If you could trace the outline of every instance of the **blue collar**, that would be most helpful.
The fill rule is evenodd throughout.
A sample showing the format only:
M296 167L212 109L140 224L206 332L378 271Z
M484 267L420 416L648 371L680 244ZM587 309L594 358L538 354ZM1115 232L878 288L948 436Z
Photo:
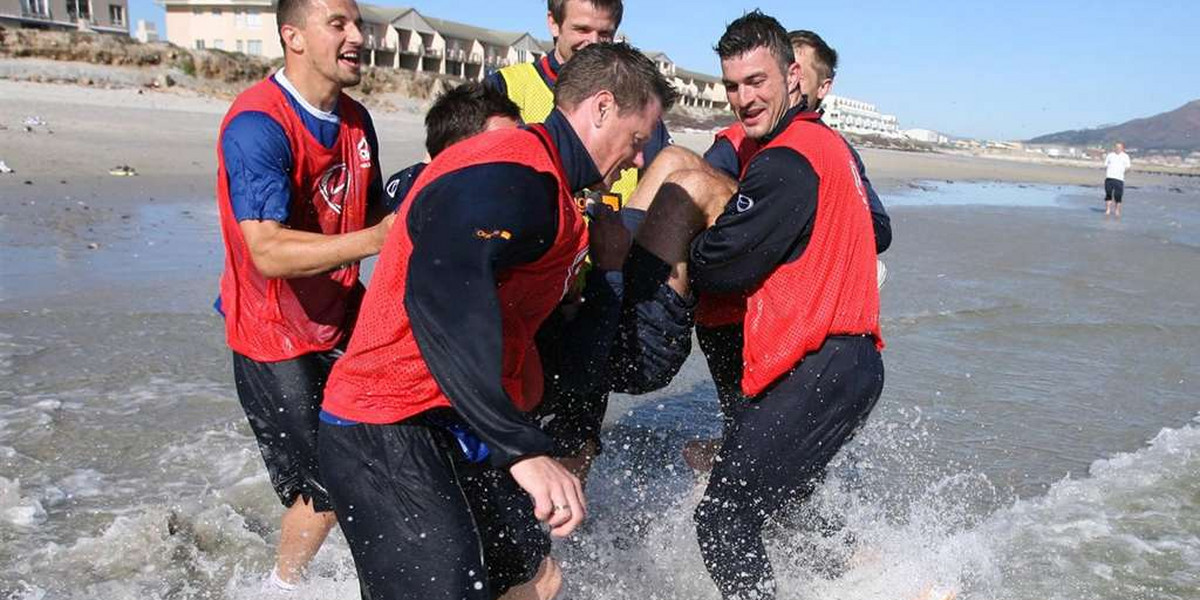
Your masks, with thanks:
M567 119L559 110L554 109L543 124L559 152L570 189L575 193L600 182L603 178L593 159Z

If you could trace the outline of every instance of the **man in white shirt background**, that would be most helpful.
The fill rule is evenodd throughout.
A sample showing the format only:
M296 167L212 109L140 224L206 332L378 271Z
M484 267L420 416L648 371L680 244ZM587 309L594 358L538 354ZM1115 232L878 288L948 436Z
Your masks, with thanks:
M1114 145L1114 150L1106 155L1105 160L1106 173L1105 188L1106 216L1112 214L1115 207L1115 213L1118 219L1121 215L1121 205L1123 194L1125 172L1131 165L1131 160L1125 152L1123 143L1118 142Z

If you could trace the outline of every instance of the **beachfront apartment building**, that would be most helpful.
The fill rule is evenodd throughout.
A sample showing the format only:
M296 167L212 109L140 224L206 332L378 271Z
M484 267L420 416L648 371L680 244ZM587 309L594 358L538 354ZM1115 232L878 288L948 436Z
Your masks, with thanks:
M437 74L465 80L480 81L495 70L520 62L535 62L553 50L553 43L524 32L495 30L424 15L412 7L391 7L358 3L363 20L364 52L363 62L371 66ZM279 45L273 0L155 0L166 12L166 39L175 45L196 49L216 49L274 58L283 56ZM679 68L664 52L646 53L680 91L682 106L726 108L727 103L719 78ZM46 0L0 0L29 2Z
M675 88L680 94L679 104L692 107L722 109L728 109L728 102L724 87L719 77L688 70L675 66L671 74Z
M129 35L128 8L127 0L0 0L0 27L23 27L48 29L93 31L101 33Z
M273 0L155 0L165 11L166 38L169 42L182 47L197 49L216 49L272 58L282 57L282 50L278 38Z
M543 44L527 32L516 32L493 30L441 19L427 17L426 19L445 42L445 63L441 73L468 80L480 81L488 74L498 69L515 63L537 61L548 52Z
M896 116L880 113L874 104L830 94L822 101L821 106L824 110L823 121L832 128L844 132L893 138L901 137Z

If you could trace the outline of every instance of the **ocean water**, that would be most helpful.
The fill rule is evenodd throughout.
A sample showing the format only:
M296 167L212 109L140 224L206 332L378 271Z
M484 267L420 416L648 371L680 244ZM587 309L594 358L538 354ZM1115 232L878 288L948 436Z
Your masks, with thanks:
M1128 190L1124 220L1103 217L1096 188L923 182L883 196L892 211L896 241L884 258L891 274L882 294L887 382L880 405L856 440L840 454L809 507L781 519L768 536L783 599L908 599L931 587L956 590L964 599L1200 599L1200 320L1200 190L1182 185ZM280 511L234 394L228 356L212 305L220 259L216 216L207 202L149 205L126 218L92 224L106 244L89 251L69 229L53 228L25 236L5 228L0 282L0 599L146 599L259 598L259 580L271 565ZM669 389L642 397L614 397L606 424L605 449L588 486L591 519L579 535L555 546L567 575L567 599L717 599L697 552L691 515L704 484L679 457L684 441L719 433L713 389L698 351ZM300 599L357 598L357 585L346 543L336 534L318 555ZM820 535L804 525L817 519L843 527Z

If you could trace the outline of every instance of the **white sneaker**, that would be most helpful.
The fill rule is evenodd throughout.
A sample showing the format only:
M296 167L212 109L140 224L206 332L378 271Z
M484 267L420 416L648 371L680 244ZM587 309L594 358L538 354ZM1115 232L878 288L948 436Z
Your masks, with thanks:
M886 281L887 277L887 269L885 263L881 260L877 259L877 285L880 290Z

